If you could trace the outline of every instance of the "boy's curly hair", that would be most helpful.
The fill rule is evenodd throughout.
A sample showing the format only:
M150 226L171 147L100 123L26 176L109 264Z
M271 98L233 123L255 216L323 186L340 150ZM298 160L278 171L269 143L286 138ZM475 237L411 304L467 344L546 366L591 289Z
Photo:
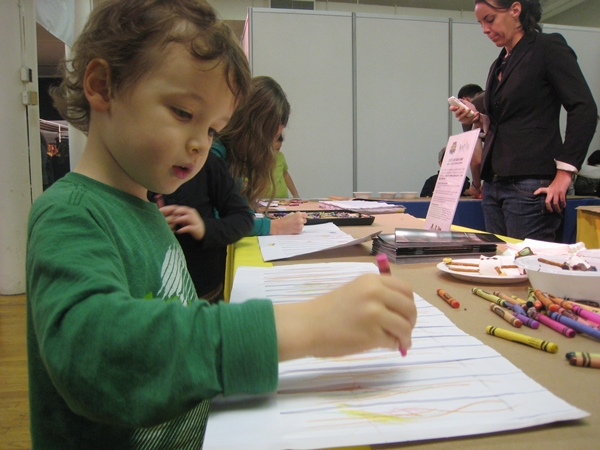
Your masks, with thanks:
M172 41L188 46L190 53L202 60L223 63L227 82L238 103L243 103L250 89L250 72L248 62L230 27L218 19L212 7L205 0L107 0L93 11L84 29L73 46L73 59L62 62L62 82L50 90L56 108L65 119L75 127L87 134L89 126L90 105L85 96L83 86L86 69L90 61L96 58L107 60L110 72L110 94L121 93L130 88L156 64L160 63L152 50L163 48Z

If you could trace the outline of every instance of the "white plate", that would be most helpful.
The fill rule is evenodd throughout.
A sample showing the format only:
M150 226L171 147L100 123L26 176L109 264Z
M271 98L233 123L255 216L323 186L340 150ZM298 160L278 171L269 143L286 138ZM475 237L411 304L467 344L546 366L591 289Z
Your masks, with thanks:
M528 279L528 275L522 275L519 273L519 269L504 269L502 270L508 274L506 276L498 275L484 275L473 272L460 272L451 270L444 262L440 262L436 267L443 272L447 273L458 279L468 281L479 283L487 283L500 285L505 284L513 284L523 282ZM480 260L479 258L474 258L470 259L452 259L456 262L474 263L478 264ZM505 262L505 264L509 264L514 265L514 263Z

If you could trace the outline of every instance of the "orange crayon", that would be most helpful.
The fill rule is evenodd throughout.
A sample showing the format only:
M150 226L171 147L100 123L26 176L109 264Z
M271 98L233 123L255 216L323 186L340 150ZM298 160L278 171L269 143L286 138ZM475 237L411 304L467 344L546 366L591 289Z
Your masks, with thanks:
M540 301L546 310L546 311L551 312L556 312L558 309L558 305L553 302L547 297L538 289L537 288L534 292L535 297Z
M437 289L437 295L439 296L445 301L452 307L456 309L460 307L460 303L454 298L443 290L441 289Z
M600 368L600 355L587 353L579 353L569 356L569 362L571 365L585 367L596 368Z

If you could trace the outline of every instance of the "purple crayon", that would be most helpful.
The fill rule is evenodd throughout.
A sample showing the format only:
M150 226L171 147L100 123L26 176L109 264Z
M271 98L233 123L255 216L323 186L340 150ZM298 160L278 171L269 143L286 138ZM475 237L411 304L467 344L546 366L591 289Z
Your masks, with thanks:
M540 325L540 322L520 313L515 313L514 316L521 320L523 324L533 329L538 329Z
M568 327L569 327L580 333L582 333L600 340L600 331L594 328L589 327L578 322L565 316L561 315L557 313L550 313L552 319L553 319Z

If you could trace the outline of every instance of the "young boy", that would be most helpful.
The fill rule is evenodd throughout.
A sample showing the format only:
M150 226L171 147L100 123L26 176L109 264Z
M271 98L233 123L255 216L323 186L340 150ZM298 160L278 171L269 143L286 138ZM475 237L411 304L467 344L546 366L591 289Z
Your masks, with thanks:
M379 347L409 347L416 314L410 287L394 277L364 276L343 287L309 302L274 307L268 300L252 300L240 305L212 304L197 299L180 247L157 206L146 200L147 189L168 195L197 173L204 162L214 133L226 124L238 100L242 102L249 84L249 67L235 39L206 3L195 0L107 0L96 9L75 45L72 66L54 95L61 114L89 135L84 152L75 170L54 184L33 205L29 220L27 266L28 342L31 429L33 449L196 449L202 446L210 398L219 393L262 393L277 387L277 361L310 355L333 356Z

